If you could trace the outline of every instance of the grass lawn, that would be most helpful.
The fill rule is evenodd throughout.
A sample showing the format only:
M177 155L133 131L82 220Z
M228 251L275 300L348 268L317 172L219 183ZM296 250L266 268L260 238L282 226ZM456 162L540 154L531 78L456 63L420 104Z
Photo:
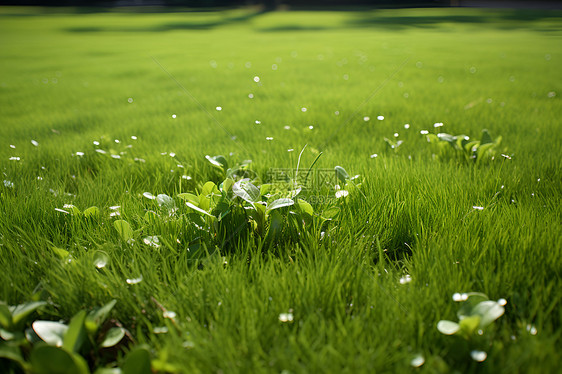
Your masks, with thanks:
M18 325L5 304L0 304L0 364L14 372L41 367L43 358L63 352L34 341L45 338L35 323L25 339L21 333L35 321L76 321L115 299L115 305L80 347L65 334L64 351L80 353L91 370L119 365L125 374L144 371L130 368L150 355L153 371L187 373L289 373L436 372L543 373L559 371L562 311L562 151L562 12L459 9L426 9L256 13L249 9L214 12L106 12L0 7L0 195L0 299L8 305L45 301ZM486 324L485 313L467 318L453 337L437 330L439 320L460 321L456 312L470 304L454 301L469 292L485 293L498 313ZM285 207L274 208L273 199L294 197L294 191L277 182L266 196L267 177L298 167L304 173L329 181L305 190ZM267 201L266 214L242 197L253 187L239 183L227 190L227 165L239 165L260 189L257 200ZM471 147L458 149L463 138L431 137L440 132L480 140L484 129L502 142L472 157ZM100 348L109 328L122 338L114 348ZM336 198L335 182L348 193ZM349 177L334 172L336 165L345 168Z

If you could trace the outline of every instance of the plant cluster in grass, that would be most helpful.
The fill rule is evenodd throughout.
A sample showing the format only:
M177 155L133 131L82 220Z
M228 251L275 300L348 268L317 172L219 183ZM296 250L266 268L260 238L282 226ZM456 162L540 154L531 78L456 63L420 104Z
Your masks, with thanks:
M68 324L47 320L39 320L29 321L37 309L44 307L47 303L43 301L34 301L12 307L0 301L0 332L2 339L0 343L0 360L2 358L5 372L17 372L18 368L26 373L50 374L54 373L69 374L90 374L90 368L98 369L94 373L152 374L150 354L146 347L139 346L131 350L123 357L123 352L134 340L130 333L116 319L109 319L111 311L116 303L115 299L107 304L91 311L81 310L72 317Z
M330 225L339 216L341 201L350 193L338 185L332 186L332 199L317 212L301 193L302 189L296 180L290 182L291 189L281 189L278 184L259 184L259 177L252 180L243 177L253 174L247 167L249 161L234 168L228 168L227 160L222 156L207 157L210 163L221 171L226 177L218 186L212 181L205 182L200 191L191 193L187 192L178 194L175 199L165 194L154 195L149 192L144 192L143 197L154 200L158 209L146 211L142 220L143 225L134 230L127 221L120 219L113 223L123 242L133 244L137 235L147 232L157 232L159 227L167 225L176 225L179 231L190 231L190 239L187 248L195 258L205 253L214 252L216 247L221 253L232 252L251 243L259 252L290 243L302 246L311 241L320 241L326 231L333 229ZM142 243L158 248L161 242L175 252L174 243L181 243L180 238L170 238L155 234L143 238ZM358 186L352 182L346 171L340 166L336 166L335 173L343 187L352 186L361 192Z

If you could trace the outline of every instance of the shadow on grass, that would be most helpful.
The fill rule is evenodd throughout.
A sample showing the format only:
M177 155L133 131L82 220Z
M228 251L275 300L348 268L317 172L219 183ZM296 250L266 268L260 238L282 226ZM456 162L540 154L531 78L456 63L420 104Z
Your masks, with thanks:
M78 33L101 32L105 31L114 32L162 32L180 30L208 30L224 26L238 24L242 24L269 12L264 10L257 11L236 16L224 17L221 19L203 22L193 22L189 21L181 22L171 22L158 25L154 25L143 27L114 27L110 26L106 27L92 27L86 26L66 28L63 31Z
M554 31L562 29L562 24L559 22L562 17L562 12L519 10L504 10L500 11L490 11L476 15L475 14L461 15L440 15L422 16L418 15L406 16L389 16L385 15L379 16L377 12L370 12L359 14L355 17L347 21L347 27L370 28L381 28L393 30L403 30L411 28L436 28L443 24L451 23L458 24L484 24L488 27L500 29L510 29L529 28L538 31ZM533 25L531 22L544 21L549 19L555 23L554 27L548 27Z
M489 28L503 30L528 29L540 32L562 31L562 11L530 10L511 9L503 10L489 10L485 11L470 9L451 8L446 10L436 9L429 14L410 9L406 15L394 15L387 10L367 9L360 11L356 9L345 12L347 16L341 21L328 25L310 25L301 20L291 23L290 12L286 12L289 23L255 27L256 32L317 32L329 30L361 28L388 29L396 31L412 29L428 29L441 27L448 24L483 25ZM193 9L160 7L120 8L97 8L79 7L77 8L35 8L31 10L25 8L1 14L0 18L7 17L28 17L48 15L131 13L151 14L164 13L185 14L202 13L216 15L216 19L198 20L193 17L185 21L177 21L147 26L91 25L63 28L63 31L75 33L122 32L163 32L179 30L209 30L221 27L247 23L270 12L262 9L257 9L236 15L226 15L220 19L221 12L234 9Z

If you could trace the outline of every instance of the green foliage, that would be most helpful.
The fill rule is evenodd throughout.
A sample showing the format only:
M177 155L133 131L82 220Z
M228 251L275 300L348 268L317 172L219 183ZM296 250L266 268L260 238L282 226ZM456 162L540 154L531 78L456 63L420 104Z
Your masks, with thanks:
M104 349L114 348L122 349L127 341L127 330L120 326L114 326L116 322L107 320L116 303L115 299L107 304L91 311L81 310L73 316L68 325L61 322L42 320L36 320L31 323L31 327L23 331L33 312L47 303L43 302L32 302L15 306L10 306L0 301L1 324L0 359L8 360L22 369L26 372L44 374L86 374L90 373L89 366L104 364L114 365L112 369L101 368L95 372L116 371L115 362L105 362L108 356L104 353ZM151 373L151 364L149 352L144 347L137 347L127 354L123 362L123 373Z
M481 162L492 159L497 155L502 138L500 135L494 141L491 137L487 129L483 129L481 140L471 140L467 135L460 135L454 136L446 133L428 134L426 136L428 142L436 146L438 150L440 158L445 158L451 154L455 157L463 158L467 161L472 160L476 162Z
M503 315L505 311L504 307L505 301L491 301L484 293L474 293L456 294L452 297L457 301L463 301L457 314L459 323L447 320L442 320L437 323L437 328L443 335L455 335L463 339L465 342L461 344L456 341L455 355L465 353L464 359L468 358L470 349L470 356L474 361L481 362L487 358L487 353L483 350L493 346L493 337L486 331L493 322Z

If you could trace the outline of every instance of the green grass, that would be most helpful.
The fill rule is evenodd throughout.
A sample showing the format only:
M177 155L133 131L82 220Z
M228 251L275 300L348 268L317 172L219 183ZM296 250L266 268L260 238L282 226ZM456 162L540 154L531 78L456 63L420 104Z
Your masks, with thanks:
M559 13L442 9L257 13L247 10L201 13L82 13L67 9L0 8L0 170L13 187L0 184L0 299L14 305L35 298L50 303L39 312L42 319L68 319L76 313L118 299L113 316L129 329L138 343L149 343L155 356L176 366L180 372L408 372L555 372L558 368L561 345L562 198L561 135L562 30ZM307 168L322 151L315 168L345 167L352 176L359 173L365 198L354 190L343 200L340 221L324 240L304 240L261 252L250 243L229 251L219 250L197 261L185 247L191 233L171 225L145 228L132 247L122 242L113 226L109 206L121 205L122 217L139 229L145 211L155 204L139 195L146 191L171 195L198 190L207 180L221 181L204 156L223 154L232 162L253 159L252 167L263 179L270 168L295 168L299 151L307 144L301 163ZM457 304L450 298L455 292L483 291L492 299L507 298L506 312L487 332L494 342L484 363L455 358L455 338L440 334L435 327L440 319L456 320ZM495 158L478 164L454 158L435 159L421 129L479 137L483 128L504 139ZM102 209L100 222L80 223L54 210L68 204ZM141 244L142 234L182 239L181 244L155 249ZM111 262L101 271L92 264L97 250L107 252ZM404 142L396 152L388 152L384 137L392 138L395 131ZM113 153L126 152L119 160L95 152L94 140ZM53 245L71 252L72 262L63 261L50 249ZM410 368L410 359L421 352L427 362L419 369ZM177 313L175 326L163 317L159 304ZM294 323L280 323L278 316L292 309ZM153 328L169 324L168 334L152 334ZM144 280L132 286L125 281L142 274ZM411 283L399 284L404 273L411 275ZM527 333L529 323L537 327L537 335Z

